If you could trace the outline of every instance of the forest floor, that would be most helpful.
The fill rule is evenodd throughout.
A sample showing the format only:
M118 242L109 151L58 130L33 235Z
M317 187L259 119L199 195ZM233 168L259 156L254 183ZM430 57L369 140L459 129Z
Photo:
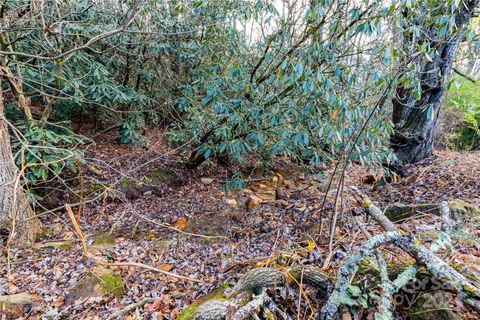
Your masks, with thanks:
M222 166L212 167L205 166L195 173L188 172L181 166L182 158L163 140L163 130L149 132L151 138L145 147L135 149L117 143L112 132L96 137L97 144L89 148L82 181L71 183L70 188L84 199L97 199L84 205L80 213L79 227L86 236L87 251L107 261L114 263L139 263L199 281L181 279L137 266L117 266L108 268L121 276L123 283L113 281L114 287L99 293L85 281L93 275L101 278L102 270L94 260L84 258L80 241L65 210L53 210L44 221L49 231L44 239L30 247L10 250L10 262L3 253L0 259L0 295L27 292L38 298L31 304L2 311L5 318L50 319L107 319L112 313L146 297L154 297L155 301L119 317L127 319L175 319L190 303L226 282L234 282L239 275L253 266L273 264L279 253L297 250L303 263L322 266L328 253L328 222L320 229L321 211L333 165L323 168L324 180L318 181L314 175L280 161L272 172L262 173L254 166L245 175L247 185L243 192L224 193L221 188L226 182L228 170ZM434 203L444 200L460 199L480 208L480 154L437 151L429 161L408 168L407 175L390 184L379 184L377 178L358 166L352 165L345 173L345 189L338 208L338 226L326 272L334 275L343 258L365 238L350 217L361 210L348 195L349 186L359 186L380 208L392 204ZM403 222L402 227L415 233L422 233L435 223L435 217L423 216ZM480 247L467 246L449 262L469 260L477 265L480 261ZM337 186L334 182L325 203L326 223L330 219ZM79 197L57 196L55 205L78 202ZM380 230L373 222L364 221L366 228L374 233Z

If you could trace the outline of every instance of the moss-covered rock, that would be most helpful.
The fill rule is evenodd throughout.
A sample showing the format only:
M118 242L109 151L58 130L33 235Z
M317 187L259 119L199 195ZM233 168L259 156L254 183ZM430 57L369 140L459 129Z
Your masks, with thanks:
M73 304L76 300L84 298L96 297L112 295L117 298L121 298L124 292L124 282L120 275L104 267L94 267L92 271L86 274L66 297L66 304Z
M115 273L112 272L100 275L98 280L97 283L101 287L103 295L113 294L116 298L121 298L124 292L124 283L120 275L119 275Z
M453 201L449 201L448 204L449 207L453 217L456 221L467 221L476 220L480 219L480 214L479 209L463 201L459 200L455 200Z

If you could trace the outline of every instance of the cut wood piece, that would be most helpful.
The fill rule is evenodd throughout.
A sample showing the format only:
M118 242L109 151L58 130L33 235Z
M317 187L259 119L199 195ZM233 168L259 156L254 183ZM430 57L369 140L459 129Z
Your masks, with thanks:
M0 305L23 305L41 301L41 297L39 295L31 294L27 292L23 292L23 293L14 294L10 295L6 295L0 296Z

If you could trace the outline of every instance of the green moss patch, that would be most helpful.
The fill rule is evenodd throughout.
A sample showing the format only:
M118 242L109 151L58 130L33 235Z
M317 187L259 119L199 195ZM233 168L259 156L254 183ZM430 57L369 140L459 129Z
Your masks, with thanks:
M77 300L86 298L104 296L112 295L120 299L124 293L124 282L120 275L104 267L95 267L92 271L86 274L66 297L66 304L69 305L76 303Z
M230 287L228 283L226 283L209 294L197 300L191 304L188 308L184 310L178 318L177 320L189 320L193 319L200 305L207 301L216 300L223 301L227 300L224 294L225 291Z
M168 181L170 179L170 175L166 171L160 170L153 170L149 172L146 178L146 182L151 183L159 183Z
M124 292L124 283L120 275L117 274L113 272L110 273L101 275L100 275L98 280L97 283L101 286L102 292L104 295L113 294L116 298L121 298Z
M455 220L460 221L467 221L473 218L478 218L480 214L479 210L473 206L463 201L459 200L453 200L455 201L450 201L448 202L448 206L450 209Z
M119 184L121 188L128 189L135 188L136 186L135 182L132 181L132 180L124 178L120 180Z
M110 246L115 244L115 237L112 235L108 233L102 233L94 236L94 238L93 245L98 246Z

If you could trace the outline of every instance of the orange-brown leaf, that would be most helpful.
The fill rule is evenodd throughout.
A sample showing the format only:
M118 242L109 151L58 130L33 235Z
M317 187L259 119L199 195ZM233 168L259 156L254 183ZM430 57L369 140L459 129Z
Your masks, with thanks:
M340 113L340 109L337 109L333 112L332 117L334 120L338 115Z
M145 306L145 311L151 312L160 310L162 306L162 297L158 297L160 298L156 298L152 304L149 304Z
M173 265L167 264L160 264L156 266L158 267L157 268L164 271L168 272L172 271L175 267Z
M65 300L63 296L61 296L56 299L55 300L52 305L53 305L53 307L57 308L61 307L64 303L64 299Z
M183 218L180 218L176 220L176 221L173 225L173 227L177 228L178 230L183 231L187 228L188 223L187 219Z

